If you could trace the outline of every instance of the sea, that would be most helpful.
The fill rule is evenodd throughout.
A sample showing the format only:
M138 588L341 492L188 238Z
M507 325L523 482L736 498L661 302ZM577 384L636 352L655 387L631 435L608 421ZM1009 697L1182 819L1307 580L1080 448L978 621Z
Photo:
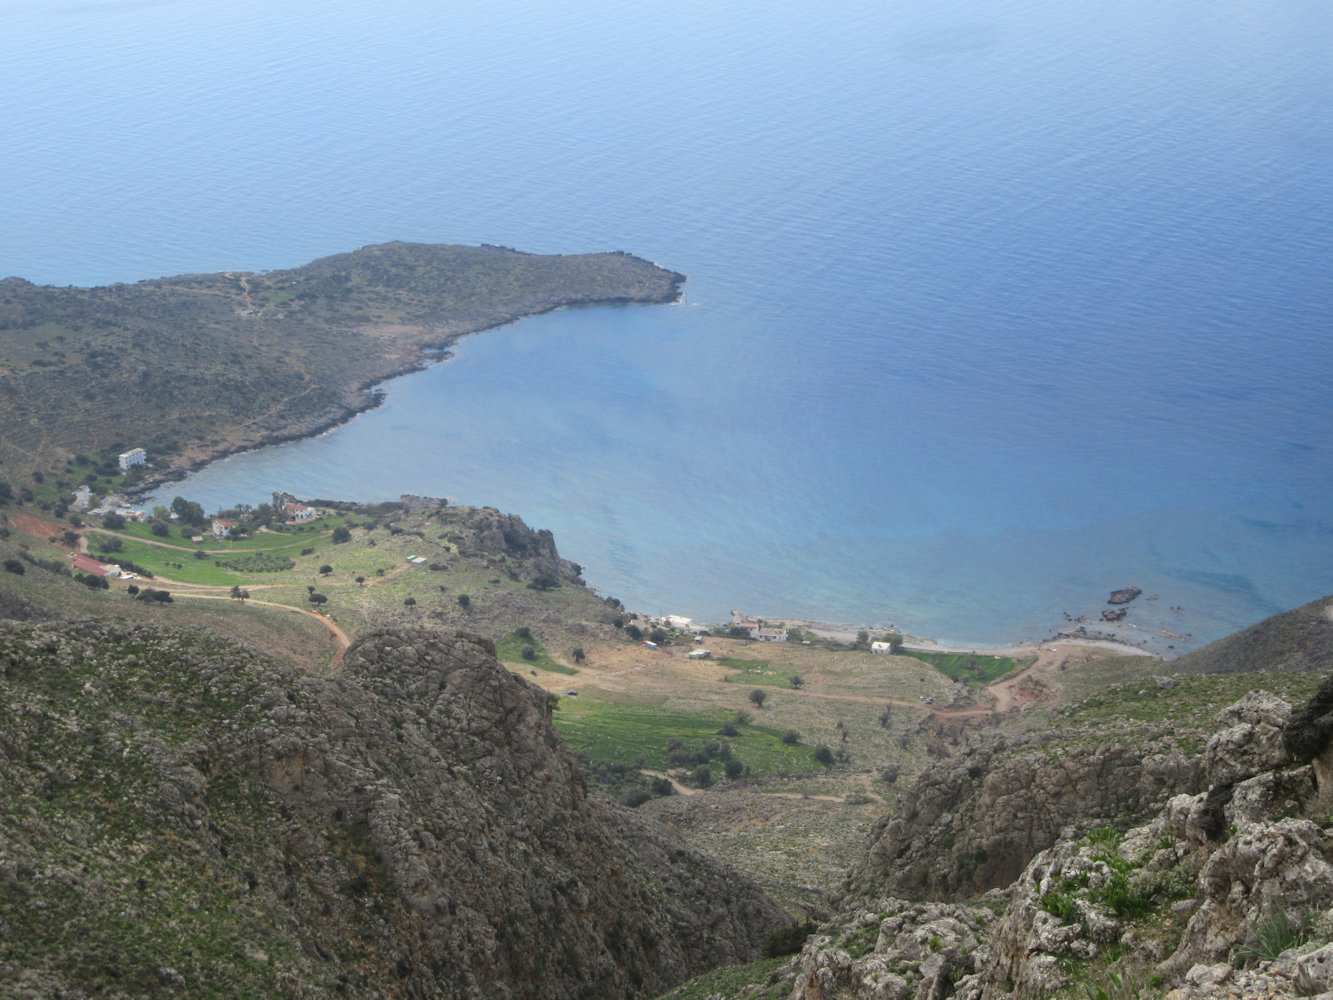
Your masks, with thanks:
M415 493L501 508L549 530L594 587L640 611L725 620L730 611L896 628L976 647L1042 637L1103 609L1112 588L1141 587L1122 634L1170 656L1333 591L1333 5L1324 0L763 0L445 0L3 0L0 12L0 273L52 285L96 285L193 272L278 269L381 241L492 243L543 253L627 250L688 275L680 305L565 310L464 339L449 360L385 384L385 404L320 437L222 460L169 489L214 509L287 491L302 497L374 501Z

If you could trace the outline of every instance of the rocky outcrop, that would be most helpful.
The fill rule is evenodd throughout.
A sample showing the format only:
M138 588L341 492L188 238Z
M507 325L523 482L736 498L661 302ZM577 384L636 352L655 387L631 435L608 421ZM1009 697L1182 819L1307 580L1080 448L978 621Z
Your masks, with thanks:
M996 739L971 748L957 758L927 770L873 829L864 859L849 872L841 894L846 900L877 896L960 901L1012 883L1035 854L1052 845L1066 828L1086 830L1109 824L1124 827L1151 814L1177 793L1199 790L1203 775L1202 763L1183 751L1169 734L1138 731L1110 736L1061 730L1027 740Z
M1333 984L1333 828L1323 828L1310 817L1327 817L1316 763L1329 748L1309 735L1311 721L1328 715L1321 694L1296 712L1277 697L1254 691L1216 715L1216 730L1196 762L1206 788L1172 796L1149 821L1122 834L1112 827L1095 828L1079 839L1067 835L1034 856L1009 888L966 903L910 902L861 894L846 904L778 977L791 983L790 1000L873 998L892 1000L1032 1000L1057 995L1124 996L1165 993L1166 1000L1265 1000L1322 994ZM942 808L947 799L921 784L915 808L930 800ZM951 765L955 791L962 787L959 771ZM942 830L943 814L924 829ZM1288 749L1293 742L1305 748L1295 757Z
M686 847L666 830L587 794L576 763L551 728L547 695L499 666L490 642L472 634L421 629L377 631L348 649L343 677L315 678L281 670L259 654L202 634L103 624L24 625L0 624L0 683L8 710L0 728L0 931L5 942L0 993L56 992L188 993L205 985L225 995L475 997L648 997L716 964L751 959L766 935L787 922L784 914L746 879Z

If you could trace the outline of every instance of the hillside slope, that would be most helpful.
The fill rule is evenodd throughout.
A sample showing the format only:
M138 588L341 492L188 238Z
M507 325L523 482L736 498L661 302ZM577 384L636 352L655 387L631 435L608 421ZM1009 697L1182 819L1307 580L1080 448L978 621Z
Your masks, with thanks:
M490 642L462 631L382 629L349 649L342 677L315 678L280 668L261 655L203 632L98 622L0 623L0 788L0 991L7 995L200 996L625 997L651 995L715 964L751 959L765 936L787 921L783 913L744 878L686 848L665 831L587 794L577 766L548 722L549 698L496 663Z
M160 468L191 466L236 450L315 433L375 404L372 385L413 368L460 336L559 308L579 305L675 302L684 277L625 253L539 256L503 248L390 243L333 256L290 270L180 276L94 288L36 286L17 277L0 280L0 460L25 473L66 475L65 462L79 454L99 460L98 468L115 474L115 455L134 446L144 446Z

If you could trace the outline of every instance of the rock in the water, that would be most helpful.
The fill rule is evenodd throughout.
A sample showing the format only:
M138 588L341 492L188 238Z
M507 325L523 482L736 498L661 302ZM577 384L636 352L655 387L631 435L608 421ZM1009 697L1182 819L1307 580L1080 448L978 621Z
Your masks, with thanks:
M1135 587L1127 587L1112 591L1106 603L1114 605L1119 605L1128 604L1141 595L1142 589Z

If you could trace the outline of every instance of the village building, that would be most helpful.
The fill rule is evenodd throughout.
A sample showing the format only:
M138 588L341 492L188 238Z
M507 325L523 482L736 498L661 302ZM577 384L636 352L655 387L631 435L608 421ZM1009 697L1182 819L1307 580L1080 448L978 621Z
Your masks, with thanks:
M147 457L146 452L143 448L134 448L118 456L118 461L120 469L127 471L133 467L146 464Z
M787 629L778 629L756 628L753 633L754 638L760 641L785 643L787 640Z
M72 566L74 570L105 577L116 578L121 577L121 570L118 565L104 563L85 555L77 554L72 557Z
M299 503L288 503L285 508L288 523L303 523L311 521L319 517L318 509Z
M220 519L214 519L212 522L212 535L216 538L226 538L236 527L235 523Z
M91 491L89 485L83 485L73 492L73 503L76 508L80 510L86 510L91 503Z
M711 652L706 649L696 649L687 654L687 658L694 660L698 660L711 658Z

